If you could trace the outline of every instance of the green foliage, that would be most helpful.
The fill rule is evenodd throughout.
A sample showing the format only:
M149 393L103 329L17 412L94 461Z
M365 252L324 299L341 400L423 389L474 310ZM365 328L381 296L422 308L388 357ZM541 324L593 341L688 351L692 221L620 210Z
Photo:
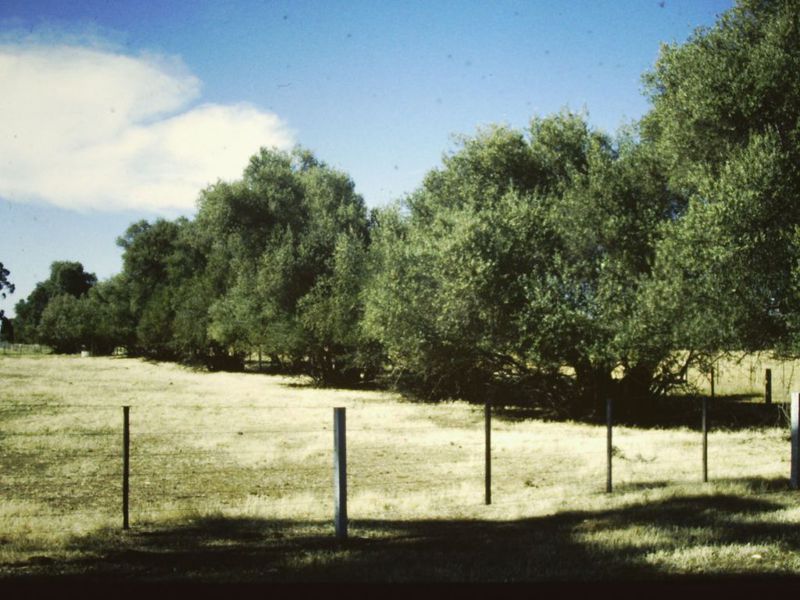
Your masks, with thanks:
M316 160L309 152L298 149L291 153L263 149L251 159L240 181L215 183L200 194L197 218L134 223L118 241L124 252L124 266L119 285L127 291L128 307L117 306L116 313L125 324L120 330L129 332L128 351L158 358L203 363L213 367L241 367L245 356L257 349L282 365L308 369L321 383L359 377L358 365L367 362L357 347L361 339L349 327L358 328L361 279L357 275L367 243L367 223L364 202L355 192L351 179ZM322 314L328 309L336 310L337 325L323 325Z
M212 340L241 354L257 348L284 365L306 368L322 383L356 378L357 337L342 324L323 325L321 315L330 302L339 302L335 319L344 319L356 329L358 322L358 291L361 281L344 275L350 267L343 266L355 254L346 250L350 245L364 249L367 238L366 210L350 179L313 158L309 152L297 150L291 154L263 150L252 159L241 182L217 185L206 191L201 198L197 222L209 240L209 265L227 265L229 269L226 275L217 267L223 290L210 305L208 331ZM352 294L348 316L342 314L345 290ZM338 301L327 294L339 294Z
M800 4L795 1L747 1L727 12L713 28L699 31L683 46L664 47L655 69L645 77L654 106L643 122L643 136L655 146L672 186L690 198L686 215L668 226L657 253L656 274L642 310L648 312L649 334L663 337L666 344L707 354L728 350L755 350L796 347L798 315L796 268L798 261L797 231L800 215L796 200L800 194L800 88Z
M677 186L694 192L704 180L716 178L733 152L748 145L752 134L774 133L783 151L797 154L800 140L798 92L800 81L800 4L795 0L745 0L723 15L713 28L698 30L686 44L663 47L654 70L645 75L645 83L654 108L643 120L645 137L655 140L665 160L671 179Z
M10 282L9 278L10 272L7 268L4 267L2 262L0 262L0 298L6 299L7 295L12 293L16 290L14 284Z
M185 220L172 222L161 219L151 224L143 221L132 224L123 236L118 239L118 245L123 248L123 284L127 290L130 312L133 318L135 335L134 342L127 350L132 354L139 353L156 358L174 359L178 357L172 347L174 312L172 300L178 280L173 267L180 228L187 225Z
M97 282L95 274L85 272L83 266L80 262L56 261L51 264L49 279L37 284L27 299L20 300L15 306L16 317L14 323L15 337L19 341L32 343L42 341L39 330L39 326L44 312L49 303L57 297L66 295L75 298L80 298L86 295Z
M100 282L91 289L88 295L95 313L96 338L93 342L83 343L88 347L94 346L94 352L99 353L112 352L116 347L131 348L135 346L135 321L131 310L126 282L121 273L104 281Z
M129 352L161 359L180 360L197 363L212 362L219 349L209 341L207 334L209 304L214 295L214 283L209 277L203 237L198 230L197 224L183 218L172 222L161 219L151 223L143 221L133 224L118 241L123 250L123 269L119 284L127 293L128 306L117 306L116 311L124 323L123 332L129 332L126 345Z
M17 330L28 341L44 336L59 348L126 346L132 353L230 368L254 351L266 354L274 365L307 371L320 383L354 383L388 368L398 380L431 397L483 398L487 385L503 387L505 398L535 397L565 407L565 395L586 407L610 394L634 403L671 384L678 356L693 360L732 350L800 350L800 70L800 0L743 0L712 28L697 31L686 44L666 46L644 82L654 107L641 123L613 137L592 130L583 116L566 112L533 120L524 132L495 125L464 138L402 203L375 211L370 218L350 178L301 149L289 153L263 149L251 158L240 180L216 183L200 193L196 219L134 223L118 242L125 252L123 273L101 286L76 263L54 263L50 279L17 305ZM6 281L0 264L0 292Z
M374 275L369 285L366 325L371 335L385 344L390 361L402 373L413 375L421 389L433 396L480 397L485 383L550 379L553 386L561 366L573 366L586 393L607 380L616 365L632 368L642 363L637 347L625 335L628 316L636 302L640 282L648 273L659 224L675 211L675 199L668 193L651 157L628 139L615 144L609 138L591 131L580 116L565 113L533 122L528 135L503 128L487 130L464 142L460 151L445 159L443 168L428 175L421 189L409 198L405 207L381 212L373 246Z
M318 380L328 383L357 381L362 375L368 379L375 375L381 366L382 355L380 346L368 337L362 326L364 308L363 289L367 266L367 250L362 239L343 233L338 236L332 259L333 264L331 272L318 278L314 286L298 303L299 322L305 331L312 353L309 358L312 373Z
M62 294L51 299L42 314L38 329L40 340L53 348L55 353L73 353L83 349L92 349L101 329L96 319L95 306L87 297L77 298L68 294Z

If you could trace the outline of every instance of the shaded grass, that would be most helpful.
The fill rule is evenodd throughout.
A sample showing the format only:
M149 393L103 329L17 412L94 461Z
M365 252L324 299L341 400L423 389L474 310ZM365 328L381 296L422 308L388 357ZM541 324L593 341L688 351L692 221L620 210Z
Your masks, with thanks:
M330 536L330 526L325 522L208 516L176 524L141 528L128 534L107 529L71 539L69 546L86 554L80 558L55 561L42 556L2 567L0 577L44 581L50 578L101 581L108 580L242 582L279 581L567 581L664 580L701 576L708 578L795 578L800 571L800 528L789 498L777 495L768 499L746 498L730 495L675 497L606 510L576 511L511 521L449 520L353 520L350 539L340 543Z
M772 427L786 428L789 422L789 404L776 402L770 405L752 402L752 397L746 394L733 394L726 396L716 396L713 400L709 399L708 413L709 427L716 429L731 430ZM616 411L614 417L615 423L628 426L647 429L684 428L699 430L701 422L702 396L698 394L685 394L649 399L647 411L638 411L633 415L620 414ZM570 422L572 419L549 414L545 416L541 409L507 406L494 407L494 413L504 420L524 422L533 419L556 423ZM605 414L596 414L591 416L575 419L575 421L593 424L601 424L605 422Z

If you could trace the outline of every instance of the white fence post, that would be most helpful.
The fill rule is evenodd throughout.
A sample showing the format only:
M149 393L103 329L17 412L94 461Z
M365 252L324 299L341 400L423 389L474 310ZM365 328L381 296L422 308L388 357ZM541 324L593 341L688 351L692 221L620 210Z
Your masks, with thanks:
M346 469L346 431L345 408L334 408L334 500L335 508L334 521L336 538L343 540L347 538L347 492Z

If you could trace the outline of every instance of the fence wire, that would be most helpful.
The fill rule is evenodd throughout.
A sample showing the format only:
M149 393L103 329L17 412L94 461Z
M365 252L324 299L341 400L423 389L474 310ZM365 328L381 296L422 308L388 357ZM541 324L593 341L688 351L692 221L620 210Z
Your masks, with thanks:
M129 477L131 518L154 520L186 510L210 511L236 507L285 514L328 511L333 503L332 425L329 407L255 404L226 411L220 406L170 404L131 410ZM119 519L123 486L122 420L119 407L78 403L32 402L3 405L0 435L0 516L1 520L76 518ZM449 507L474 508L485 506L486 449L482 417L477 409L459 424L440 417L404 425L400 420L384 425L380 412L357 406L348 414L347 463L349 493L356 506L372 511L376 502L397 510L431 511L436 514ZM564 506L605 493L607 467L605 427L582 428L577 440L517 427L498 420L491 434L492 507ZM702 482L701 437L698 431L639 430L620 426L613 431L612 478L616 492ZM725 456L715 455L715 433L709 435L708 474L712 480L774 480L789 475L789 447L780 455L769 455L777 444L756 430L741 434L741 444L729 445ZM68 420L39 426L27 418L53 412ZM301 408L320 420L291 419L283 426L286 414ZM159 411L169 411L171 418L159 418Z

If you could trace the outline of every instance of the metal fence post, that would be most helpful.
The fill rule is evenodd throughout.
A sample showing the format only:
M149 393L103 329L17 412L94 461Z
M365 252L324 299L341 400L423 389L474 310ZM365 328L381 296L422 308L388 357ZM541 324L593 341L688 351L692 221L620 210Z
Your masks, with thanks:
M708 422L707 418L708 406L708 397L702 396L702 403L701 427L702 431L702 475L704 484L708 482Z
M767 368L765 372L765 403L769 406L772 402L772 376L771 369Z
M129 530L129 475L130 453L130 437L129 418L130 406L123 406L123 472L122 501L123 523L123 530Z
M800 488L800 392L791 392L791 453L790 484L792 489L796 489Z
M485 413L485 504L490 506L491 502L491 403L487 400L485 404L484 415Z
M612 417L612 399L609 395L606 400L606 416L607 438L607 470L606 493L611 493L613 489L612 482L612 458L613 454L612 435L613 424Z
M334 504L335 508L334 517L335 535L337 539L343 540L347 538L348 521L347 516L347 491L346 468L346 429L345 408L338 407L334 409Z

